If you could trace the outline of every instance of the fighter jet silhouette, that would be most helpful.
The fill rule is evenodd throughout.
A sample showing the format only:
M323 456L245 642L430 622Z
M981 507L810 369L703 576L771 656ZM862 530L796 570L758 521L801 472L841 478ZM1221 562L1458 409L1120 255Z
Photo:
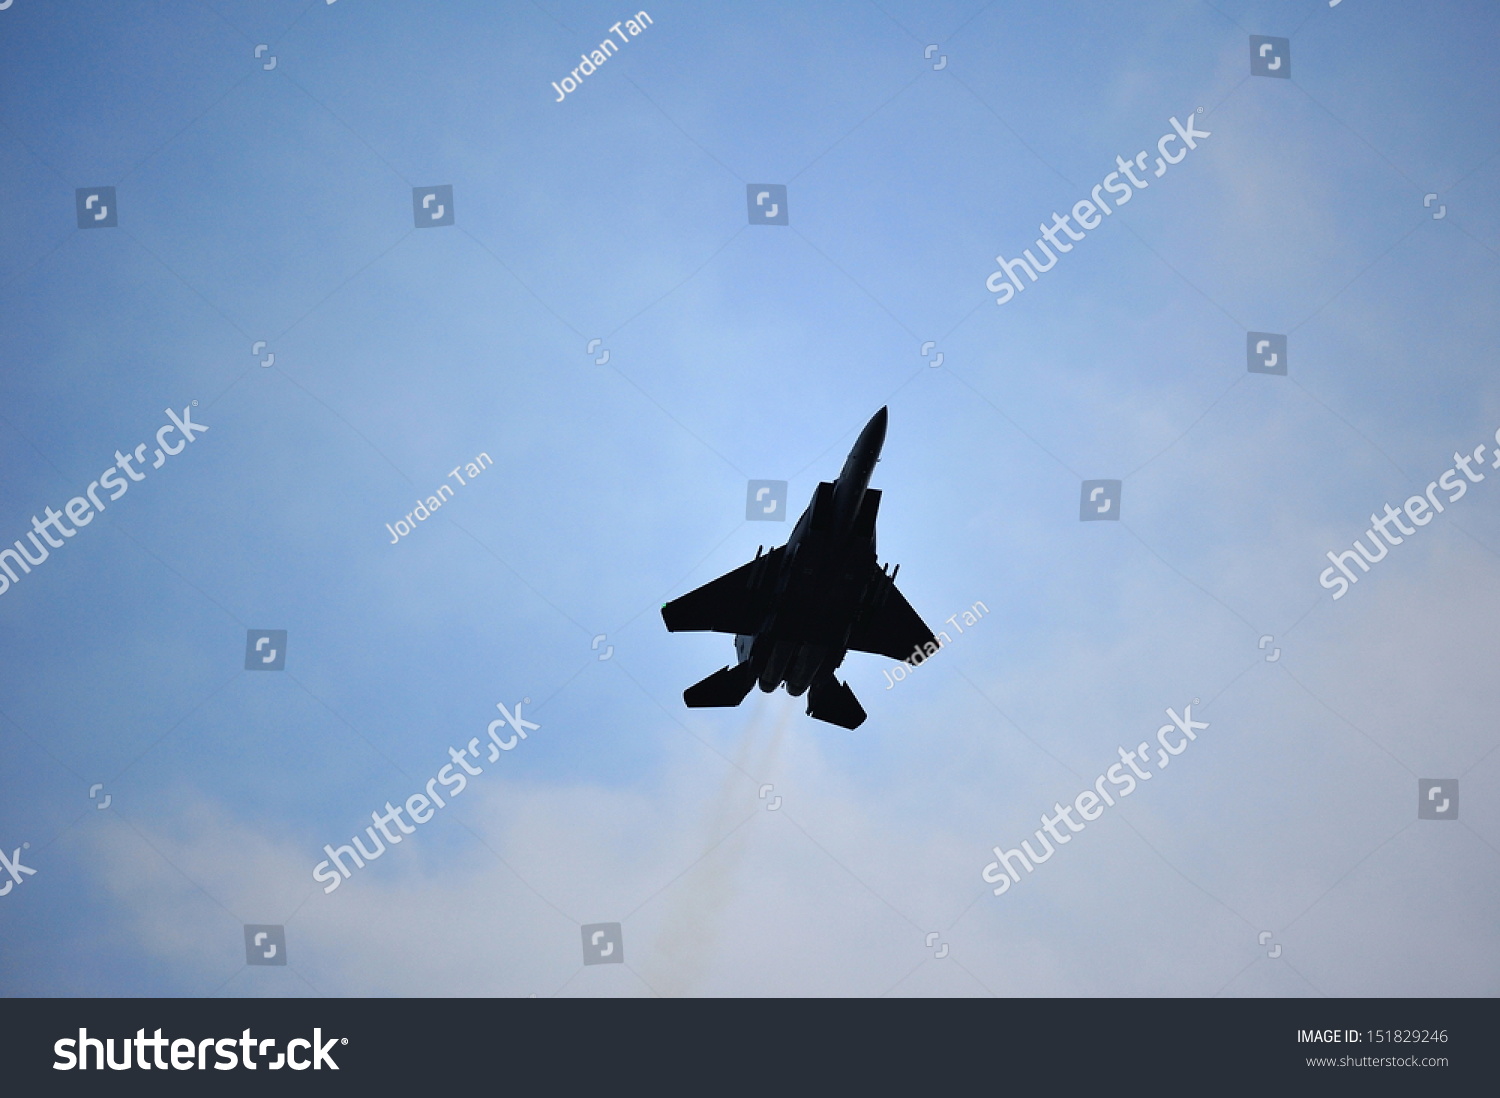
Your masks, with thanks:
M662 615L668 631L712 631L734 634L738 663L716 672L683 692L687 707L737 707L756 683L767 694L784 684L790 696L808 695L807 715L848 729L857 728L868 716L848 685L833 675L851 649L904 661L936 641L934 635L893 584L897 569L888 572L877 563L875 529L881 491L867 487L885 440L888 410L882 407L862 430L836 481L820 483L785 546L761 553L751 562L663 606Z

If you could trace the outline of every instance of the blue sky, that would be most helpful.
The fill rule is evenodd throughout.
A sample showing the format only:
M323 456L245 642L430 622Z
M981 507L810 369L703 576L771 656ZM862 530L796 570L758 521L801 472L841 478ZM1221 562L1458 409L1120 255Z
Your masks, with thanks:
M0 900L0 987L15 995L1036 995L1494 995L1500 976L1493 912L1500 850L1494 676L1500 511L1493 474L1334 602L1316 577L1387 501L1398 506L1500 428L1495 13L1485 4L1266 3L651 5L651 24L560 104L551 88L631 12L596 3L16 3L0 18L0 541L8 543L190 404L207 431L0 597L0 845L37 871ZM811 721L782 693L727 711L686 711L680 690L733 658L729 637L666 634L656 608L785 538L789 525L743 521L746 480L787 479L794 515L879 406L890 405L879 548L930 625L982 600L992 613L889 692L880 657L852 654L842 669L871 716L853 733ZM1212 729L1171 767L1002 898L980 880L983 866L1194 697ZM518 699L541 727L408 841L324 896L311 869L388 801L403 800ZM1111 171L1195 111L1209 137L1003 307L984 280ZM495 463L398 545L384 530L481 451ZM578 926L622 922L626 964L582 966ZM245 966L241 926L286 925L287 967ZM1415 820L1417 778L1460 781L1457 822ZM1121 522L1079 522L1080 481L1122 479ZM755 182L787 185L789 226L747 225L745 190ZM1246 331L1288 335L1287 377L1246 372ZM1291 80L1249 75L1249 35L1291 38ZM244 671L248 629L288 630L286 671ZM77 229L75 190L114 186L118 227ZM414 229L413 188L452 185L455 224Z

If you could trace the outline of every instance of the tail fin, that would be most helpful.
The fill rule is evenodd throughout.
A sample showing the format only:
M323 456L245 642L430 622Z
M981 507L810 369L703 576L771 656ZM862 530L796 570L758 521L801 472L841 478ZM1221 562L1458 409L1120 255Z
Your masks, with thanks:
M714 707L736 707L743 701L756 681L756 677L752 666L748 661L734 666L725 667L686 689L683 696L685 704L691 708Z
M808 690L807 714L814 718L852 730L864 722L867 714L848 685L838 681L830 674L825 678L814 682Z

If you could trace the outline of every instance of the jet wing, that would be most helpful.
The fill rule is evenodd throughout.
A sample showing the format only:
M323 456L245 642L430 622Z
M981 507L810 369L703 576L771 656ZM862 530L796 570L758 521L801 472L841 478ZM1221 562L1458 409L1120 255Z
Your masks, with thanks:
M775 548L755 560L722 576L663 606L662 616L669 631L713 631L738 635L756 633L762 626L771 608L772 582L778 572L782 548Z
M893 581L879 567L875 568L862 611L852 629L847 643L848 649L881 655L898 660L906 660L920 647L936 641L934 635L896 587Z

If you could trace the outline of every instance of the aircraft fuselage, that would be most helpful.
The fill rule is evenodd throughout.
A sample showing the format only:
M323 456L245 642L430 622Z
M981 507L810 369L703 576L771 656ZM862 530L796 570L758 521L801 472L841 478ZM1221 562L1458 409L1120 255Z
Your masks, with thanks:
M819 485L784 547L776 577L774 607L755 634L736 636L736 650L741 661L751 661L760 690L769 693L784 683L790 695L799 697L814 680L834 673L847 654L847 640L855 618L864 599L876 557L874 513L868 513L860 523L861 509L866 503L868 485L884 443L888 413L882 407L861 432L834 483Z
M738 706L754 685L769 693L784 684L789 694L808 696L808 714L845 728L856 728L867 716L850 688L833 675L851 649L899 659L933 641L932 633L894 586L895 571L888 574L877 564L875 527L882 493L868 486L885 440L888 413L883 407L864 427L835 481L818 483L811 502L796 523L785 546L759 552L753 561L663 606L663 620L670 632L704 630L735 634L737 661L683 691L689 708Z

